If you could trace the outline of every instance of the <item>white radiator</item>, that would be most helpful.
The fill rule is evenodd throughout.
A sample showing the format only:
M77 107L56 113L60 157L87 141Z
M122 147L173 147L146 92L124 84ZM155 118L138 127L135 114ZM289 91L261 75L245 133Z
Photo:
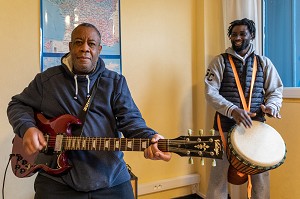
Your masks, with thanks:
M143 195L158 192L176 188L192 185L196 185L192 188L198 188L198 184L200 183L200 175L198 174L188 174L190 175L181 176L173 178L166 179L148 183L146 183L138 185L138 195ZM194 192L198 192L198 190L193 190Z

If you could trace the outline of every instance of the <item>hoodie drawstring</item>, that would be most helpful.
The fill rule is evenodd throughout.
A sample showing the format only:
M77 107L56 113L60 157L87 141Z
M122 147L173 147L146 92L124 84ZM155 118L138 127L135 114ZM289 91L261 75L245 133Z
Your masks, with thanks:
M74 99L77 99L78 92L78 88L77 75L74 75L75 87L75 94Z
M90 90L90 80L88 75L86 75L86 78L88 82L87 87L87 98L90 97L90 92L89 94Z
M75 89L75 94L74 99L79 99L77 98L78 94L78 84L77 77L79 76L75 75L74 74ZM90 80L88 75L85 76L87 80L87 96L86 96L87 98L90 97Z

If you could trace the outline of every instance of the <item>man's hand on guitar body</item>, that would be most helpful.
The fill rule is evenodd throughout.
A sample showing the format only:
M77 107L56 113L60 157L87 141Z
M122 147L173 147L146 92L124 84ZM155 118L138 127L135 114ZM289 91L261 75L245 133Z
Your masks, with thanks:
M171 158L171 153L169 152L163 152L158 149L157 143L159 139L164 139L164 137L158 134L156 134L152 137L151 142L155 144L151 144L148 148L144 150L144 157L147 159L156 160L160 160L169 161Z
M43 134L38 128L34 127L30 127L25 133L23 137L23 145L25 152L29 155L33 154L38 151L42 150L46 145L46 142L44 138Z

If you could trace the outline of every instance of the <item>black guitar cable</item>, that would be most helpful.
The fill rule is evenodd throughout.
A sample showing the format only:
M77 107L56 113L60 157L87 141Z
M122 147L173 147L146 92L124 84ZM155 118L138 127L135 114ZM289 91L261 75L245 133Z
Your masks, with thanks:
M10 156L7 164L6 167L4 174L3 180L2 191L2 199L4 199L4 195L6 195L4 193L5 181L8 167L11 159L13 155L14 154L10 154Z

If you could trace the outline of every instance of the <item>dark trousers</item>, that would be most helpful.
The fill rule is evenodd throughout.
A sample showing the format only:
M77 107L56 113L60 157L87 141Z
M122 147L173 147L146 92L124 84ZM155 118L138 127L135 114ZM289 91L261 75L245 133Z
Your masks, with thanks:
M110 188L99 189L94 191L87 192L83 192L77 191L73 189L66 185L62 184L44 176L38 175L37 179L35 180L34 187L36 193L34 199L134 199L133 190L130 181L121 184Z

